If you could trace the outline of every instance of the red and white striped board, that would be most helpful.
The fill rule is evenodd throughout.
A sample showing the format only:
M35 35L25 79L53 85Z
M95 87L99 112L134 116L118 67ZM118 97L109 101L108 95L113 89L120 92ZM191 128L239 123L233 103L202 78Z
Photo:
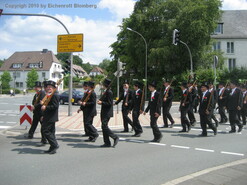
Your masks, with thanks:
M31 105L20 105L20 125L27 126L31 125L32 123L32 116L33 118L32 114L33 114L31 110Z

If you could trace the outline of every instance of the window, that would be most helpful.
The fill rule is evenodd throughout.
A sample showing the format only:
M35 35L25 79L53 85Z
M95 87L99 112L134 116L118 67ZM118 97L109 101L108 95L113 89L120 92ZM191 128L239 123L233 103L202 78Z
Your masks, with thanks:
M52 73L52 78L55 78L55 73Z
M217 28L216 28L214 33L217 34L223 34L223 23L218 23Z
M45 78L46 77L46 73L44 72L42 72L42 78Z
M16 63L15 65L14 63L12 67L15 68L21 68L22 66L22 64L20 63Z
M23 82L20 82L20 88L23 88Z
M234 42L227 42L227 53L234 53Z
M16 82L16 86L15 84L16 88L17 88L21 87L19 86L19 82Z
M39 68L40 66L40 64L38 63L30 63L29 66L29 68Z
M213 47L214 51L218 51L221 50L221 42L215 42L213 45Z
M233 70L236 66L236 59L228 59L228 68L229 70Z

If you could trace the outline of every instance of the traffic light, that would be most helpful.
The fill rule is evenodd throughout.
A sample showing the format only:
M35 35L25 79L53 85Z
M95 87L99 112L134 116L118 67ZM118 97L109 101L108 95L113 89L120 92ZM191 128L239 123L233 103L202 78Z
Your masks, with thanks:
M65 75L68 74L70 74L71 67L71 63L70 60L67 59L65 62L64 66L61 68L65 71L61 72Z
M0 9L0 17L2 15L3 9Z
M176 29L174 29L173 32L173 44L176 45L180 42L180 38L179 40L180 35L180 31Z
M118 60L117 65L117 71L116 76L121 77L123 74L126 64L127 63L120 62L120 60Z

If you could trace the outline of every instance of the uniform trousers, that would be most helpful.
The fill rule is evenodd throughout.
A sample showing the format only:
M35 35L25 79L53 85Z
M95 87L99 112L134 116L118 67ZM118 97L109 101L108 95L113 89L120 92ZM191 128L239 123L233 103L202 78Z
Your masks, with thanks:
M150 122L151 120L150 125L151 126L153 133L155 141L156 140L160 139L162 136L162 135L158 127L157 122L158 117L155 117L155 116L151 114L150 117Z
M174 121L170 113L170 111L171 105L167 106L163 106L163 118L164 126L168 126L168 118L169 120L173 125Z
M86 116L84 121L85 121L86 130L88 131L88 134L90 138L95 138L99 136L97 130L93 125L93 122L94 116Z
M227 120L227 116L226 115L224 106L219 106L219 112L221 119L220 121L222 122L226 122Z
M52 149L53 148L57 148L58 146L58 145L55 134L55 122L45 122L45 120L42 124L41 131L44 136L48 141Z
M231 127L232 132L233 131L236 131L236 125L238 125L238 127L242 127L242 125L239 120L239 114L238 116L239 112L238 110L229 110L229 119Z
M102 126L101 126L103 134L103 139L105 144L107 145L111 145L110 138L111 137L112 139L116 139L118 136L112 132L108 126L108 123L110 119L110 117L101 117Z
M40 120L41 116L35 115L34 113L33 118L32 124L29 130L29 131L28 135L33 137L34 134L38 124L40 122L42 126L42 122ZM41 131L42 141L46 141L45 136L44 138L44 133L43 135Z
M140 112L139 110L133 110L132 113L133 125L135 133L136 134L142 133L143 132L142 127L139 120Z
M207 133L207 124L214 132L216 129L216 128L212 123L211 118L211 114L201 113L200 114L200 122L202 130L202 135L205 135L206 137Z
M188 107L183 107L180 109L181 113L181 124L183 129L181 130L186 131L186 125L189 129L190 125L190 123L186 115L188 112Z
M191 124L195 122L196 120L194 115L193 106L191 103L188 108L188 116Z
M132 127L133 129L133 123L129 117L128 118L129 110L127 109L122 109L123 122L124 126L123 124L124 128L124 131L128 132L129 130L128 125L129 123Z

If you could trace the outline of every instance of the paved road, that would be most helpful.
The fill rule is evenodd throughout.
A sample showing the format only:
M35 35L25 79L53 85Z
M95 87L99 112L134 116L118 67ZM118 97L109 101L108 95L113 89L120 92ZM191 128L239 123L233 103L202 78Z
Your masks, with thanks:
M102 133L100 132L101 137L94 143L86 143L81 136L81 129L74 130L57 127L57 137L60 147L56 155L47 155L42 153L49 147L37 147L40 140L40 135L37 131L33 140L26 140L23 136L27 131L22 127L17 127L0 132L0 180L0 184L20 185L25 184L83 184L132 185L156 185L165 183L170 181L199 171L239 160L246 159L247 151L246 145L247 135L246 126L241 133L232 134L228 134L229 128L229 124L219 125L219 135L213 136L213 132L209 132L209 137L198 137L201 131L198 124L192 129L190 133L177 133L181 128L179 124L178 104L174 104L172 111L177 123L174 128L161 128L164 137L160 144L148 142L153 138L151 129L147 126L144 127L144 132L141 138L130 137L134 133L118 133L122 128L115 129L121 139L119 145L115 148L100 148L99 146L103 144ZM146 118L142 117L142 121L147 120L143 125L148 125L148 115ZM16 96L15 100L16 104L23 103ZM10 108L5 104L6 109L0 108L3 112ZM61 110L66 109L66 105L61 107ZM6 103L10 102L10 98L7 102L0 100L0 101ZM79 107L74 106L75 109Z

